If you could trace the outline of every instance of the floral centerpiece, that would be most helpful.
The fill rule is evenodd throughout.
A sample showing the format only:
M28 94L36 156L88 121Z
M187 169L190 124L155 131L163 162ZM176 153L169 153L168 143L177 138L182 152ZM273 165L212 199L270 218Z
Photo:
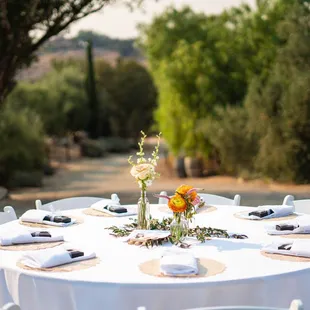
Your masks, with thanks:
M188 222L193 216L196 212L196 210L204 205L204 203L201 199L197 193L198 190L203 190L187 185L181 185L176 189L175 194L171 197L163 195L157 195L157 197L162 197L168 199L168 206L173 212L173 221L170 226L171 235L176 243L183 241L187 234L188 230Z
M151 155L148 159L145 158L144 147L144 143L147 136L142 130L141 132L142 136L140 141L138 144L139 148L139 152L136 153L137 157L136 163L132 160L132 156L128 157L128 161L132 166L130 173L136 180L141 190L141 196L138 202L138 220L137 218L138 229L149 229L150 219L150 207L149 202L146 196L146 192L148 187L152 185L152 182L160 175L156 171L157 162L159 158L160 132L157 136L157 143L154 150Z

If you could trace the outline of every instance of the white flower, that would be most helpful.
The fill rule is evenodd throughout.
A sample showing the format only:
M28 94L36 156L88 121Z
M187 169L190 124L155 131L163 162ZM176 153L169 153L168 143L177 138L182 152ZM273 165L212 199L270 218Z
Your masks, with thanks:
M152 164L144 163L142 164L140 164L133 166L130 172L132 176L139 180L143 180L142 181L152 178L155 172L154 166Z
M152 180L146 180L145 182L146 186L151 186L152 184Z

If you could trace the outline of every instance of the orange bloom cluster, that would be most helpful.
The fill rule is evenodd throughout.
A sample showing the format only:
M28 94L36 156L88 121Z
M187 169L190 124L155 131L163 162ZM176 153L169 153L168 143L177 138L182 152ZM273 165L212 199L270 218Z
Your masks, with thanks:
M191 186L185 185L181 185L181 186L177 188L175 195L170 198L168 202L168 207L174 212L182 212L186 211L187 208L189 204L190 204L196 199L197 195L197 194L196 190L191 191L188 195L187 193L194 188Z
M176 193L178 193L182 195L183 196L185 196L189 191L193 189L193 187L191 186L185 185L181 185L176 189ZM188 202L192 202L196 199L197 195L197 194L196 190L194 190L186 197L184 197L190 201Z
M168 202L168 207L174 212L184 212L187 208L187 204L185 200L181 195L177 194L176 194L170 198Z

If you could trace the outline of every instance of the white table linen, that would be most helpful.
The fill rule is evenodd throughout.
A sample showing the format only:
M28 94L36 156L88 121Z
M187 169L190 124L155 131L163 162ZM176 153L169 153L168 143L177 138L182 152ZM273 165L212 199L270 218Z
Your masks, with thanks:
M7 302L13 301L20 305L23 310L86 310L90 309L113 310L135 310L139 306L144 306L149 310L177 310L196 307L238 305L288 307L292 299L302 299L306 309L310 309L310 263L278 261L263 256L260 252L263 246L281 237L267 235L263 222L238 219L233 214L245 210L255 210L246 207L218 206L216 211L197 215L192 225L203 225L247 234L249 239L238 240L234 239L214 239L198 245L193 245L190 251L196 258L203 257L218 260L227 266L223 273L206 278L200 277L189 278L155 277L142 273L138 267L140 263L156 258L160 259L164 247L147 248L130 245L112 237L106 227L113 225L119 225L130 222L128 217L114 218L89 216L83 215L82 210L70 210L70 214L84 217L84 223L65 228L52 228L64 232L66 240L81 247L86 246L93 249L101 260L100 264L85 270L59 273L48 273L26 270L17 267L16 263L23 253L14 251L0 251L0 307ZM0 232L4 229L17 229L20 224L15 221L0 226ZM152 204L151 209L153 217L168 216ZM166 244L167 249L172 247Z

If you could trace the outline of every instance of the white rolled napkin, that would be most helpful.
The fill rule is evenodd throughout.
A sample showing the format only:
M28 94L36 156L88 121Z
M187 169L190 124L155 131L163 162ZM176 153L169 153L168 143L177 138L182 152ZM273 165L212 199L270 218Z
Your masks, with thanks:
M309 257L310 259L310 240L287 240L285 241L281 241L275 242L264 247L263 248L262 250L268 253L275 254L289 255L292 256ZM281 246L283 245L287 245L292 248L288 250L278 248Z
M294 206L284 205L261 205L263 206L258 206L255 211L273 210L271 211L275 212L262 218L259 217L254 215L249 215L250 212L243 213L243 217L254 220L261 220L266 219L283 217L288 216L294 213L295 209L295 207Z
M59 246L52 248L33 252L29 252L22 256L21 261L24 265L34 268L50 268L66 264L94 258L97 256L94 252L78 250L84 252L84 255L75 258L71 258L70 254L65 246Z
M170 252L165 252L160 260L160 270L162 274L170 276L187 275L193 275L198 274L198 269L197 260L192 253L186 251L177 252L172 251Z
M274 223L269 225L266 225L265 228L266 232L271 235L278 235L299 234L310 234L310 217L308 216L304 216L290 221L278 223ZM277 230L276 227L277 225L281 225L279 226L285 225L292 226L295 228L292 230Z
M23 244L53 242L62 241L64 240L63 235L55 233L50 232L48 233L52 236L50 237L32 236L33 232L29 231L22 231L18 232L7 232L2 236L0 236L0 245L2 246L6 246L18 244Z
M118 213L110 211L109 209L114 206L121 206L121 205L118 198L116 194L112 194L112 199L103 199L91 205L90 207L95 210L111 215L117 217L121 217L125 216L136 215L137 213L137 208L135 208L132 206L122 206L127 209L127 212L122 213Z
M50 225L54 226L63 227L69 226L75 223L76 221L75 219L71 219L71 222L67 223L55 223L57 222L43 220L45 216L54 216L58 214L53 214L52 212L41 210L32 209L27 211L20 217L20 219L22 222L26 222L42 224Z

